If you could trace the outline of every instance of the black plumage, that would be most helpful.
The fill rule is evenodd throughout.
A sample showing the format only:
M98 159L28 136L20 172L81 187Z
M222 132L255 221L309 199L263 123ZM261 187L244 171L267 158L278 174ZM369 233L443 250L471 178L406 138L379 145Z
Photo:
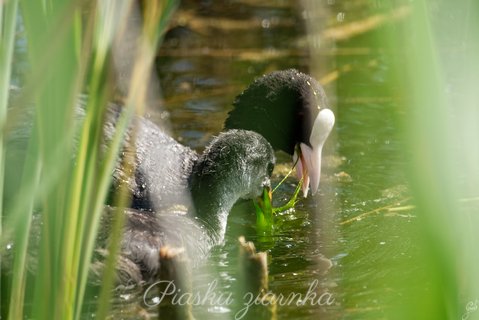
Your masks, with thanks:
M258 132L268 140L275 150L282 150L292 155L298 142L310 145L309 139L313 124L321 108L328 108L328 103L326 95L321 85L311 76L293 69L289 69L270 73L258 78L242 93L237 96L233 104L233 108L229 113L224 125L225 129L244 129Z

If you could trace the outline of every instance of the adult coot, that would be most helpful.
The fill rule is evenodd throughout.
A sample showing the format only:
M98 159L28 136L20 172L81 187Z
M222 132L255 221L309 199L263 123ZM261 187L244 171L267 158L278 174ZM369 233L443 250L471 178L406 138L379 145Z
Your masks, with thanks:
M297 169L299 178L304 177L303 194L307 196L309 185L311 185L312 193L316 193L319 187L321 168L321 156L323 145L332 129L335 120L334 113L330 110L324 90L318 82L310 76L292 69L269 73L257 79L242 93L234 100L234 107L231 111L225 123L225 129L239 128L256 131L265 137L276 150L282 150L294 156L295 160L299 157Z

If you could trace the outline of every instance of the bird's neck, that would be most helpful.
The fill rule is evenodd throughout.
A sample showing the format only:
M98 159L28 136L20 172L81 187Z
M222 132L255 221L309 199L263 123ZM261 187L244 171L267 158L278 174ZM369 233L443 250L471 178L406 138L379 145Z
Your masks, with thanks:
M209 185L209 186L198 190L194 190L193 194L193 198L195 206L195 212L196 216L204 225L208 233L215 244L222 244L224 241L228 216L231 209L238 198L238 196L229 188L220 183L216 185Z

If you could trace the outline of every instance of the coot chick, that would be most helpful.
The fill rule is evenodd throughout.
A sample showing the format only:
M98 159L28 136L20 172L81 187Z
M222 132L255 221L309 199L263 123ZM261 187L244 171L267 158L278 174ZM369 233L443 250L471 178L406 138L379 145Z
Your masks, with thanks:
M296 160L299 156L298 169L299 178L304 177L303 194L307 196L309 185L311 185L312 193L316 193L319 187L321 168L321 156L323 145L332 129L335 120L334 113L330 110L326 95L320 84L312 77L293 69L271 72L257 79L242 93L236 99L225 123L225 129L231 129L236 128L256 131L265 137L271 144L275 150L282 150L293 156Z
M273 149L265 138L256 132L244 130L231 130L221 133L207 146L202 155L198 155L195 151L179 143L151 121L143 117L136 117L131 129L126 134L122 156L128 156L129 151L133 153L135 171L131 175L120 164L116 166L113 175L112 191L115 192L121 182L125 182L132 197L131 208L147 211L158 212L182 205L188 208L195 207L199 217L203 218L221 208L229 208L241 197L259 196L260 194L259 185L255 179L263 179L265 184L270 182L265 177L271 175L275 161ZM108 108L107 120L104 128L106 140L113 138L118 111L117 106L113 105ZM205 219L216 227L220 225L216 222Z
M191 165L190 177L183 182L191 192L192 205L174 210L170 207L167 212L157 212L134 209L126 209L120 213L126 215L126 223L121 247L121 256L118 268L123 280L145 281L156 277L161 263L159 257L160 249L165 246L184 247L188 258L194 261L205 257L211 248L223 242L226 230L226 225L229 212L237 200L259 197L265 188L270 188L270 179L275 161L274 151L265 138L255 132L243 130L230 130L220 134L207 146L202 155L182 160ZM100 245L107 239L112 215L115 211L108 207L102 221ZM194 153L185 153L189 157ZM176 146L181 150L186 147ZM178 186L165 186L175 188Z

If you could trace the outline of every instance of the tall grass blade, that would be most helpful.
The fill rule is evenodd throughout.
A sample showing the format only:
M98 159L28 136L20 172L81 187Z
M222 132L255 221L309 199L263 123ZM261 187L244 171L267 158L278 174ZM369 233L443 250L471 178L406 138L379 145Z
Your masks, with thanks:
M146 86L139 84L149 83L151 73L150 71L153 64L156 53L156 49L161 29L159 25L164 22L161 18L164 11L163 7L156 2L147 2L144 9L145 15L143 25L143 31L139 38L139 49L136 53L136 58L132 72L126 106L127 110L136 110L136 114L142 115L147 96ZM121 210L127 204L125 194L123 194L126 190L122 186L119 196L117 212L115 215L114 224L112 231L111 244L109 248L109 255L106 262L103 281L99 299L97 314L98 318L103 318L107 316L110 305L110 291L113 287L115 262L119 249L119 244L121 240L121 228L123 224L121 216ZM126 168L133 169L133 159L126 158L122 165ZM120 139L115 139L113 143L113 150L119 146ZM134 141L135 139L133 127L132 139ZM107 175L112 170L104 170ZM102 203L97 202L97 206L101 207ZM124 123L121 128L124 130ZM119 136L114 137L119 138Z
M478 241L477 232L471 231L471 227L477 229L479 221L470 209L474 207L477 213L477 204L468 208L460 200L477 194L479 184L478 169L479 158L477 144L479 137L478 127L477 86L479 82L477 58L479 43L477 36L471 36L479 30L479 7L475 1L456 2L423 0L412 3L412 14L403 30L404 34L395 45L396 53L409 49L405 54L407 67L404 71L404 61L395 67L400 71L405 99L409 106L405 133L411 148L411 182L418 207L418 214L424 241L420 246L423 252L421 264L425 266L425 278L417 278L428 288L427 295L415 292L413 283L408 283L409 303L407 308L398 304L396 311L400 310L403 317L411 318L427 316L428 319L448 318L453 319L465 317L467 303L477 301L479 293L478 287L479 279L477 274L478 260L477 251L471 246ZM473 319L479 315L470 313L466 318Z
M5 154L4 127L6 122L7 110L12 64L16 22L18 6L18 0L13 0L0 5L0 90L0 170L0 195L3 195L4 165ZM0 239L2 234L3 202L3 196L0 199ZM0 256L0 265L1 263L1 254Z

